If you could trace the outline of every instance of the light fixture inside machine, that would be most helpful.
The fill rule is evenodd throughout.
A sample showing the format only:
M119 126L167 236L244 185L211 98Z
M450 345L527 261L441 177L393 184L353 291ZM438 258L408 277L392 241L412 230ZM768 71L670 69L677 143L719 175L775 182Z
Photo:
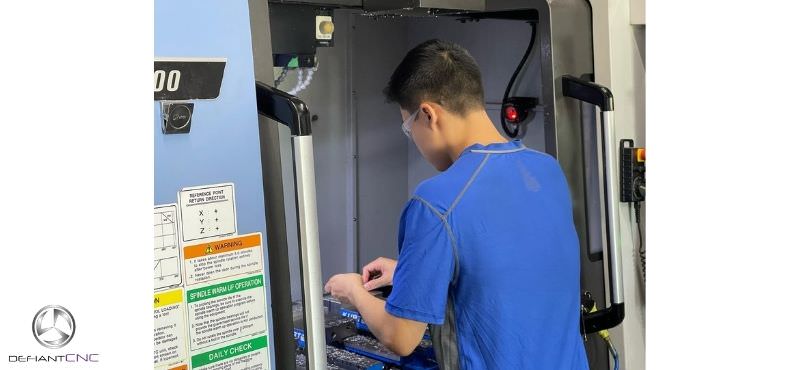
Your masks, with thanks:
M518 121L519 116L516 107L512 105L509 105L504 107L504 112L506 120L510 122L517 123Z
M517 125L525 121L532 110L537 104L537 99L530 97L512 97L504 99L502 107L502 114L505 122ZM506 133L515 138L519 133L512 133L506 130ZM518 131L518 127L514 130Z

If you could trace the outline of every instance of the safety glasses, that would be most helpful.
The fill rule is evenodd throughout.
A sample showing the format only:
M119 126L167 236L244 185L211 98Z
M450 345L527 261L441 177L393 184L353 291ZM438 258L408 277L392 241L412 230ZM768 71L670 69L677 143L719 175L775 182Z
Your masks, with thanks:
M404 134L409 138L411 138L411 129L410 127L412 122L414 122L421 108L418 108L415 112L410 115L406 120L404 120L401 127Z

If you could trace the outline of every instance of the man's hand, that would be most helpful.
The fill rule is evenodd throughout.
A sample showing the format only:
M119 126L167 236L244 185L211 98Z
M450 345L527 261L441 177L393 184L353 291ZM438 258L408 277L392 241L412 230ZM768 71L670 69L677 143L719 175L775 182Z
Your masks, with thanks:
M361 276L363 285L366 290L374 290L385 286L392 285L393 277L397 261L383 257L380 257L363 267L362 276Z
M360 275L353 273L348 273L344 274L333 275L326 284L324 288L326 293L331 293L337 300L348 302L353 302L353 294L359 290L364 290L363 283Z

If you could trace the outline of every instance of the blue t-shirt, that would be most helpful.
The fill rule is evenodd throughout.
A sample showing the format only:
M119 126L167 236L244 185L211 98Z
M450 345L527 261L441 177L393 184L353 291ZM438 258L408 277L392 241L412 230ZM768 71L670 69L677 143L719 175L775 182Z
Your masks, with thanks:
M585 370L588 366L579 326L580 314L580 269L579 244L573 221L570 193L565 177L556 160L550 156L527 148L517 140L512 142L469 146L449 169L421 183L403 212L399 232L399 259L393 279L393 290L386 304L386 311L394 316L432 324L432 338L441 370L502 369Z

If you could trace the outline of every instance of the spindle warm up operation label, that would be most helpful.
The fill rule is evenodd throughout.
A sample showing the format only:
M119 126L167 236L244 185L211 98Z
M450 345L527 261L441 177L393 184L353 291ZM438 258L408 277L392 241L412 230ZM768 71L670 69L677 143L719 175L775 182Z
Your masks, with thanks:
M231 340L238 340L258 334L266 332L266 315L264 298L263 276L258 274L234 280L203 286L187 291L190 346L193 351L218 345Z

